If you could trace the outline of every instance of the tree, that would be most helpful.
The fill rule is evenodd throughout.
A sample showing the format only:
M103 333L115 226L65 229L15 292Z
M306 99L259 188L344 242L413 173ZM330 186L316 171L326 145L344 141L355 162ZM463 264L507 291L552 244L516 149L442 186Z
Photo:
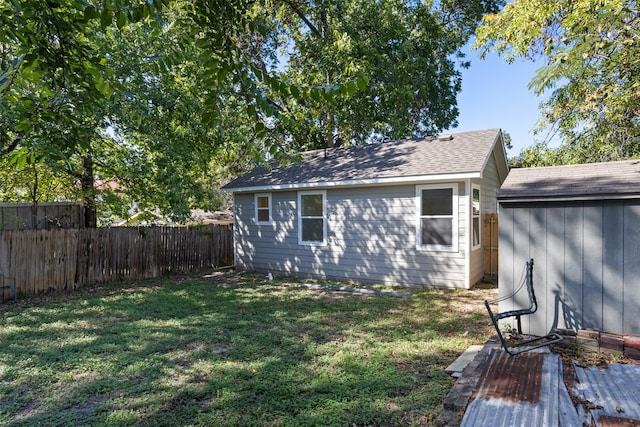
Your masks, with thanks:
M75 196L73 189L73 181L67 176L61 176L57 174L47 165L42 162L28 162L19 169L15 164L11 164L9 158L2 158L0 161L0 199L4 202L17 202L28 201L35 205L41 202L47 201L71 199Z
M537 95L552 89L550 97L543 105L541 127L554 126L564 140L562 161L601 161L640 156L640 16L637 2L626 0L560 0L551 2L542 0L519 0L507 4L501 12L486 16L477 31L476 44L483 54L493 49L510 61L518 57L529 58L545 57L548 65L542 66L529 86ZM544 143L532 149L539 152L546 150Z
M30 170L37 164L48 166L50 173L67 176L76 197L84 202L86 226L97 226L98 216L126 216L133 201L142 209L152 206L175 217L184 218L194 204L210 208L212 199L211 182L203 182L215 143L198 116L204 108L204 97L193 76L185 77L186 73L194 70L193 63L185 61L186 51L193 56L195 43L188 38L192 31L174 32L171 27L178 18L185 20L183 3L173 1L174 9L167 10L167 2L132 6L125 3L103 2L100 10L84 2L16 2L1 5L4 13L11 9L17 19L7 22L6 32L0 33L4 52L0 85L0 125L0 151L22 172ZM93 182L97 177L116 183L116 189L97 190ZM164 16L151 15L163 8Z
M92 36L99 27L97 21L104 27L111 24L115 15L119 23L125 20L139 20L147 16L163 3L136 5L114 1L104 1L100 10L91 4L76 0L17 0L0 3L0 48L3 54L0 65L0 154L6 154L15 150L27 137L30 141L27 145L34 147L39 143L39 149L49 156L58 156L61 149L69 148L73 145L81 145L95 124L85 122L85 117L93 115L88 112L96 102L110 97L117 88L108 82L110 71L107 60L94 46Z
M52 172L67 174L85 204L87 225L95 226L99 215L97 203L123 215L131 201L183 217L191 206L208 207L219 201L212 187L211 169L222 175L240 171L265 158L267 152L280 161L288 161L296 150L336 144L337 138L351 142L424 135L455 124L457 113L455 99L461 84L455 61L466 67L459 50L472 33L483 13L496 10L501 1L444 0L425 4L416 0L349 1L247 0L158 0L142 2L135 0L104 0L95 4L81 0L15 0L0 3L0 108L0 154L19 167L36 163L48 166ZM98 194L94 184L96 178L116 182L119 190ZM281 46L288 47L283 66Z
M628 158L635 158L640 157L640 147L637 142L630 144L621 143L616 139L603 143L599 141L591 141L581 138L569 143L564 143L554 147L543 141L539 141L531 146L524 149L515 157L509 159L510 167L533 167L589 163L613 161Z
M207 93L198 77L203 75L205 68L199 57L195 43L184 40L191 34L190 22L185 15L184 3L174 2L163 15L164 24L146 23L135 24L117 31L109 29L104 36L105 50L111 52L115 75L119 81L126 82L127 92L111 101L108 123L120 145L130 147L125 157L116 164L123 165L111 176L126 187L127 199L133 198L140 209L159 209L162 214L171 216L175 219L185 219L191 208L218 209L222 201L215 188L220 186L213 171L219 171L227 180L230 172L244 171L247 166L247 154L253 147L253 127L244 102L233 90L219 89L218 93L226 101L217 108L216 127L203 123L201 114L207 107ZM111 198L115 203L117 194L111 194Z
M0 3L0 48L3 53L0 63L0 154L20 169L27 164L46 164L51 170L71 177L80 199L84 201L86 225L95 227L97 220L95 177L116 181L120 190L101 195L102 201L109 201L110 208L123 214L133 199L141 206L153 206L182 218L195 203L205 208L216 202L207 170L223 137L225 141L224 157L235 152L233 169L243 154L255 159L267 148L273 148L275 139L268 134L264 121L275 115L272 106L261 97L257 85L262 81L276 93L287 90L278 81L256 70L251 57L245 54L243 43L261 32L260 17L252 16L249 1L204 2L106 0L97 5L78 0L15 0ZM144 35L157 36L155 41Z
M331 86L364 76L368 84L357 91L355 85L348 86L350 96L328 103L319 94L293 102L280 97L276 104L297 119L288 129L301 149L333 146L336 142L361 143L380 140L423 136L436 133L457 123L456 97L462 80L457 66L468 67L468 63L462 60L461 48L473 33L482 15L497 10L501 1L453 1L427 2L400 0L386 0L373 2L366 0L327 0L316 2L304 2L292 0L280 0L269 3L273 9L269 37L263 44L268 54L281 45L287 59L282 80L295 85ZM270 65L269 60L263 60L263 67ZM264 55L273 62L275 57Z
M161 2L138 4L115 1L103 1L100 8L78 0L17 0L0 3L0 48L3 52L0 70L0 155L8 155L17 166L45 162L54 172L62 170L73 176L79 185L85 205L85 220L88 226L96 226L94 175L94 153L96 144L107 140L100 134L104 130L103 113L109 100L122 86L112 79L107 57L98 48L93 36L116 20L121 27L125 22L142 20L161 7Z

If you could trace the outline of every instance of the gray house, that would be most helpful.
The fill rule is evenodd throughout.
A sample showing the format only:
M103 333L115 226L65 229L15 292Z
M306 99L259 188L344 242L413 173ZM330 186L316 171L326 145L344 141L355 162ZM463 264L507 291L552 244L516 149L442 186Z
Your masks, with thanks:
M519 283L526 259L534 258L533 281L539 305L539 311L523 321L523 332L541 336L558 327L570 329L592 328L621 333L640 333L640 160L511 170L498 195L500 223L499 232L499 295L509 295ZM500 303L500 312L527 304L526 292L519 292L520 297L514 301L510 299Z
M414 287L447 287L468 288L481 279L484 273L484 254L482 248L482 215L497 211L497 191L508 172L501 130L491 129L416 140L407 140L314 151L304 153L302 162L280 167L272 163L272 168L259 167L227 184L222 190L234 193L235 266L239 269L285 275L362 282L386 283Z

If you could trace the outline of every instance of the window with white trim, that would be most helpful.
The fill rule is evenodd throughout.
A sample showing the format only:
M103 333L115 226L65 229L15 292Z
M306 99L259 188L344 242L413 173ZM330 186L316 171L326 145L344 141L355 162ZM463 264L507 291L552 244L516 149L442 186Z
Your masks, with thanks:
M472 184L471 201L471 206L472 222L471 226L472 240L472 249L479 249L481 246L481 225L480 221L481 209L481 191L479 186L475 184Z
M262 194L255 194L255 218L257 224L267 224L271 223L271 207L272 205L271 194L267 193Z
M438 251L458 251L458 184L435 184L416 186L418 219L417 228L417 245L418 249Z
M298 230L299 244L306 245L325 245L327 232L326 207L326 191L308 191L298 193Z

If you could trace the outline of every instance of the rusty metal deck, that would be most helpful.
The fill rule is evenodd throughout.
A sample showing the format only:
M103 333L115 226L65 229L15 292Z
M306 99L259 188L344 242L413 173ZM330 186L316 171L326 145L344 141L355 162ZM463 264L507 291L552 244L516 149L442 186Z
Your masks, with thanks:
M571 390L567 390L563 376L563 366L561 357L544 349L512 357L498 347L490 351L461 422L461 426L572 426L593 425L597 427L640 426L640 366L612 364L603 370L593 366L585 367L573 363L575 378L571 378ZM575 402L570 398L570 391L574 394Z
M561 402L559 391L562 373L560 356L547 351L525 353L514 357L501 350L492 350L481 374L477 387L465 412L461 426L556 426L560 418L559 414L566 412L566 408L560 410ZM575 412L569 414L575 422L578 418ZM562 403L567 403L564 398Z
M578 408L582 419L587 423L597 426L609 427L620 426L630 427L635 426L640 426L640 365L631 365L611 364L603 369L593 366L583 367L574 362L576 378L574 393L579 400L586 403Z

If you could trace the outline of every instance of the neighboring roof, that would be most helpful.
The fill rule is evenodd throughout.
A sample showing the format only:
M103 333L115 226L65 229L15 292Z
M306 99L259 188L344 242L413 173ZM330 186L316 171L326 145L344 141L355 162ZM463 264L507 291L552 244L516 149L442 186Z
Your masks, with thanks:
M108 180L94 180L94 188L97 190L107 190L123 192L126 188L116 179L112 179Z
M212 212L199 209L191 209L189 218L183 223L177 223L161 214L158 208L153 212L137 212L127 219L114 223L118 226L147 225L185 226L213 224L224 225L229 225L233 223L233 213L229 210L225 210Z
M631 198L640 196L640 160L624 161L534 168L512 169L509 173L498 194L498 199L502 201L524 201L556 199L585 200L612 198Z
M311 151L303 154L303 161L285 166L279 166L274 162L270 162L271 169L261 166L223 186L222 191L259 191L273 189L289 189L311 187L315 188L342 185L361 185L384 184L400 182L417 182L445 178L480 178L491 156L497 151L499 158L499 166L505 178L507 172L506 159L502 142L500 128L480 131L464 132L432 138L405 140Z
M187 223L187 225L208 224L220 224L225 225L233 223L233 214L231 210L226 210L211 212L200 209L191 209L191 219Z

